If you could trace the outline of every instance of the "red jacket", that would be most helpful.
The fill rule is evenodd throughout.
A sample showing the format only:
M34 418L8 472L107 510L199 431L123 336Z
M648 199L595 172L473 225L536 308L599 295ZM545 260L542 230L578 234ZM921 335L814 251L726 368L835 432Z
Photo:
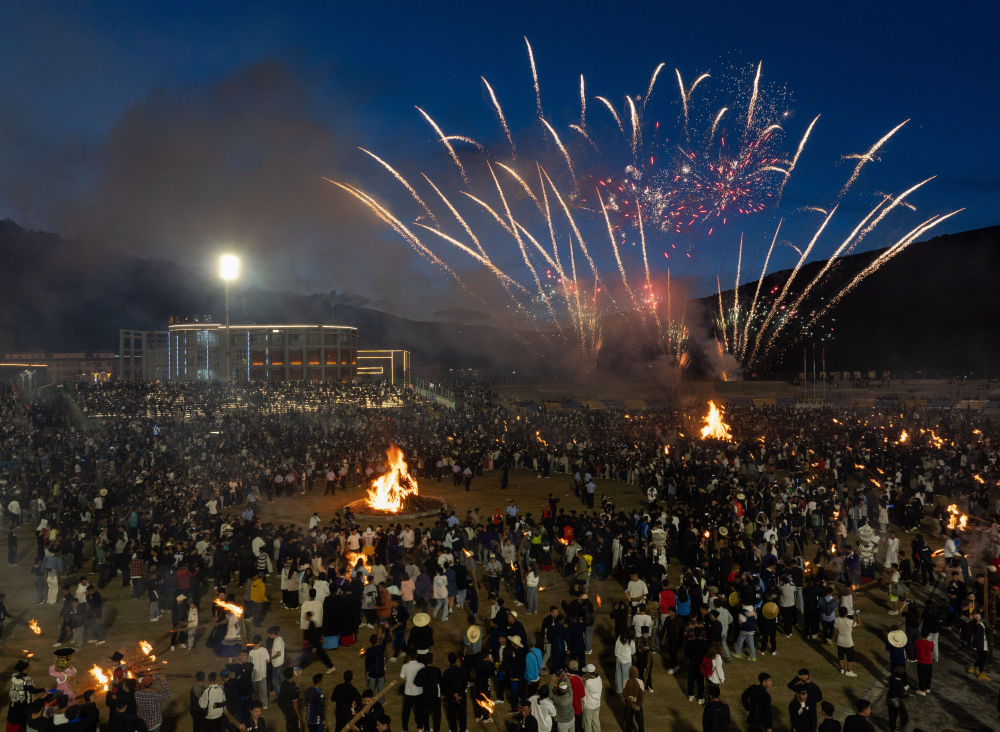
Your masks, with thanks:
M914 641L914 645L917 662L921 664L931 664L933 661L933 642L928 639L921 638Z

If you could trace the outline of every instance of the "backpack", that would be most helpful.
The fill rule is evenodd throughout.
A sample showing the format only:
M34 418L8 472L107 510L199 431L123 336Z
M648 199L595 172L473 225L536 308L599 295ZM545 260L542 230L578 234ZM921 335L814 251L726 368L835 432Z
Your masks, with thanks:
M699 668L701 675L707 678L711 676L713 671L713 659L706 655L700 660Z

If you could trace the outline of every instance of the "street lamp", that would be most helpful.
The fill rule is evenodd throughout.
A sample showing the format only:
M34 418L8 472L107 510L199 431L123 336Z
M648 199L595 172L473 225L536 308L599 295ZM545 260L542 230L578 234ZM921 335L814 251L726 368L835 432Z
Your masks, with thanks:
M238 277L240 261L235 254L225 254L220 257L219 266L219 273L225 284L225 315L226 319L225 336L225 359L226 369L225 382L231 381L231 351L230 328L229 300L230 282Z

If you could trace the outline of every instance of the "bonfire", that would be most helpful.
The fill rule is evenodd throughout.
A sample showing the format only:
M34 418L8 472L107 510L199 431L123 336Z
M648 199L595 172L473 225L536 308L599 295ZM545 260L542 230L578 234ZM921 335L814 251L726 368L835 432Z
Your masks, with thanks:
M387 471L372 482L372 488L367 491L368 505L372 510L399 513L403 508L409 496L415 496L419 494L417 481L409 474L403 453L398 447L392 446L387 451Z
M701 430L701 439L731 440L732 436L729 425L723 421L724 411L716 406L714 401L708 401L709 411L704 419L705 425Z

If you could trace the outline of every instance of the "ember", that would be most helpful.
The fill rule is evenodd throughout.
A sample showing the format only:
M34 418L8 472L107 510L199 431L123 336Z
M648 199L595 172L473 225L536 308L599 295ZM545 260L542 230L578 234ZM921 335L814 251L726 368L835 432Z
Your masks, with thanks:
M41 635L42 631L36 620L32 618L29 621L28 625L32 632L37 635Z

